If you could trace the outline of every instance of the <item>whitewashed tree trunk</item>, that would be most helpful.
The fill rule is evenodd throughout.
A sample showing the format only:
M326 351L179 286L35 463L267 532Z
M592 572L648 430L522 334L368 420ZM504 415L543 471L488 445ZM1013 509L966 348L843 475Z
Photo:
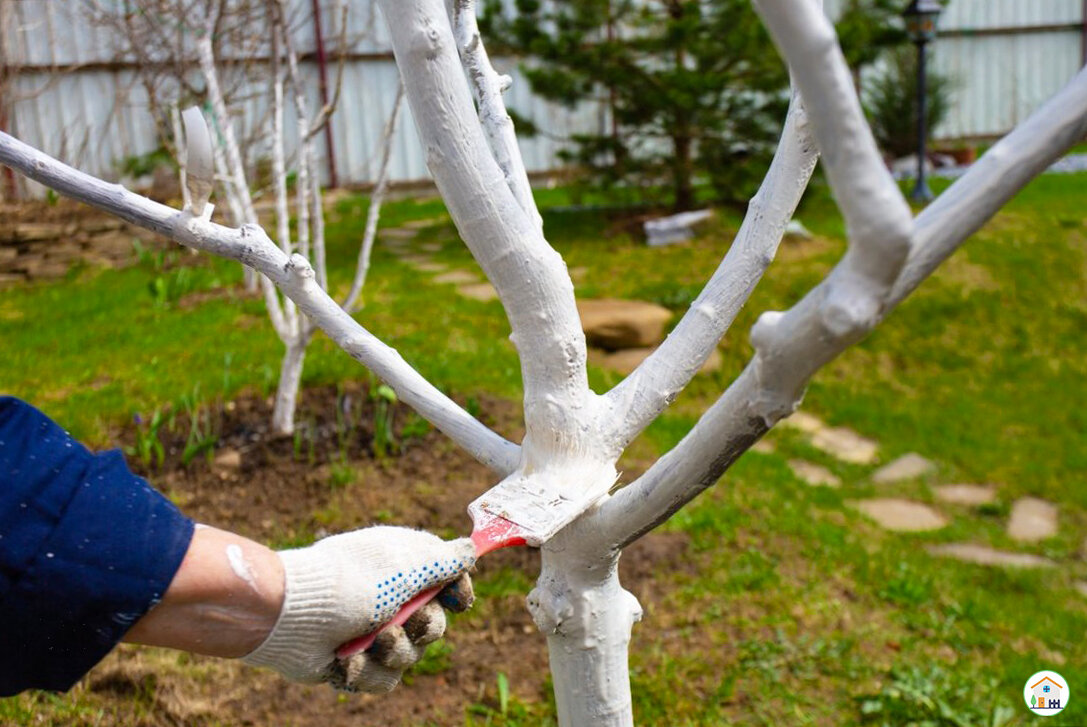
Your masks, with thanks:
M521 446L508 442L466 414L358 323L324 291L320 275L304 257L276 245L256 224L232 229L162 205L68 167L0 132L0 161L40 183L191 247L242 262L263 273L294 304L304 341L314 325L394 388L399 397L484 464L527 491L558 489L573 499L592 493L596 504L542 545L541 575L527 602L537 625L546 634L561 726L633 725L627 661L632 625L641 618L641 607L619 584L616 567L623 548L662 522L721 477L735 460L799 403L810 377L879 322L1015 193L1087 133L1087 69L992 150L915 219L881 162L830 24L810 0L756 0L755 5L792 71L796 91L777 153L727 256L666 342L621 384L602 396L587 388L584 340L565 263L545 241L501 93L509 84L493 72L475 27L473 0L381 0L405 90L433 174L463 240L499 292L521 360L526 436ZM680 443L633 482L610 495L617 459L629 442L675 398L717 344L769 265L814 167L818 149L848 229L849 249L829 275L788 311L763 313L752 330L754 357ZM287 347L301 364L306 346Z

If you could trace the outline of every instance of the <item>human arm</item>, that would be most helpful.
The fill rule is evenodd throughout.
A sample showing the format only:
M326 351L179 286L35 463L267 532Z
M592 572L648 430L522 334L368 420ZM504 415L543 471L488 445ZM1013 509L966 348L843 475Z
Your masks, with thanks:
M124 640L229 658L243 657L248 664L273 668L293 680L308 682L328 681L338 688L382 693L394 687L403 671L421 658L426 646L444 633L445 617L438 602L420 611L401 627L387 628L369 651L341 662L335 658L335 647L380 626L417 593L440 583L451 582L440 602L453 610L462 610L471 604L471 587L465 571L474 563L474 548L467 539L447 542L422 531L392 527L369 528L327 538L307 548L278 552L235 534L198 525L190 547L164 599L130 629Z
M448 544L427 533L397 528L371 528L328 538L308 548L277 553L243 537L194 524L143 480L129 471L119 451L92 454L36 408L9 397L0 397L0 625L0 697L33 688L66 691L123 639L227 657L241 657L306 681L328 680L342 688L386 691L394 686L404 668L422 655L420 646L444 631L444 616L433 607L417 619L383 634L368 653L341 665L330 655L337 645L382 624L399 599L411 597L410 587L378 599L394 567L399 574L440 560L446 570L435 577L415 578L417 590L461 576L474 560L462 540ZM464 575L456 603L466 606L471 594Z

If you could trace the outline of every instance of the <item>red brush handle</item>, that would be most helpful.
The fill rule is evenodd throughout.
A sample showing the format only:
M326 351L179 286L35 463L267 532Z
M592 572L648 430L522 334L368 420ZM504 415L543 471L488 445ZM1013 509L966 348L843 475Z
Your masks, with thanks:
M471 536L471 540L475 546L477 558L500 548L526 544L521 528L514 523L503 518L485 513L487 517L485 522L478 523ZM420 592L401 607L392 618L368 634L352 640L340 646L336 651L337 658L346 659L371 647L377 636L388 627L403 625L409 617L437 596L446 584L442 584Z

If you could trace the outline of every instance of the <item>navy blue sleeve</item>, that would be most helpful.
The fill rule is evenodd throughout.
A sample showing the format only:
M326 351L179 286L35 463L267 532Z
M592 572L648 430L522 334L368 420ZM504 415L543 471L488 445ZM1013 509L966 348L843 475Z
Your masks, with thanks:
M67 690L118 643L129 628L161 599L183 559L192 537L193 525L174 505L129 470L119 451L92 454L40 411L16 399L0 396L0 696L9 696L29 688Z

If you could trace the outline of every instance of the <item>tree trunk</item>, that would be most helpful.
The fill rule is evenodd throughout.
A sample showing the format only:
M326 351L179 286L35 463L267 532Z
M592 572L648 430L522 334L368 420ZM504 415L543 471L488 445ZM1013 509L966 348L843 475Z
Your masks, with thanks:
M576 535L567 535L569 528L543 546L541 576L528 598L528 606L538 627L547 636L550 664L560 727L632 727L633 720L628 662L628 647L633 624L641 619L642 610L636 598L620 586L617 571L619 552L583 554L577 550Z
M692 209L694 205L692 150L692 138L684 133L673 138L675 156L673 162L673 183L675 195L674 207L676 212L682 212ZM685 123L683 128L687 129Z
M294 433L294 417L297 403L297 399L309 335L300 334L301 341L297 339L287 345L286 351L282 362L273 415L273 428L276 433L288 435Z

